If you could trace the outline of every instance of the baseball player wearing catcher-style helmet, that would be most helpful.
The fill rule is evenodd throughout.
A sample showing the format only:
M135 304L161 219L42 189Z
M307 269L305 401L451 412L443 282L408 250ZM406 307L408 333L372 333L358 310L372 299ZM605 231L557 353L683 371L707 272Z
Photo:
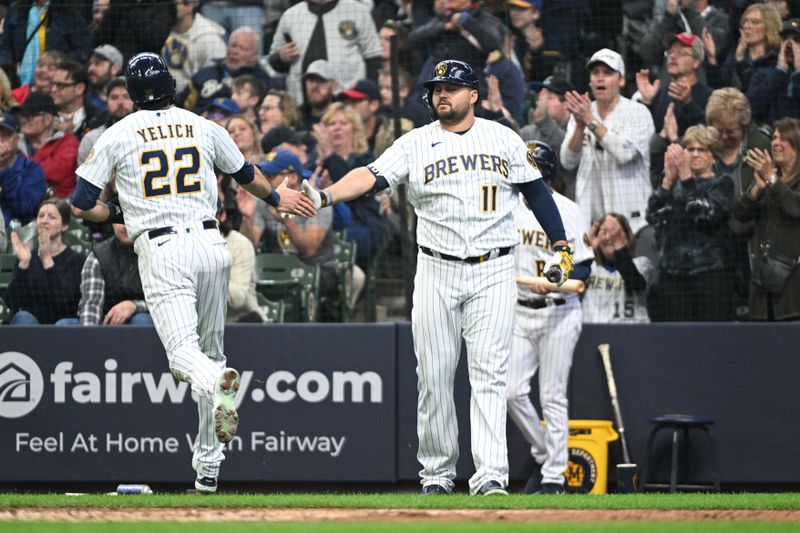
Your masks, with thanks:
M423 103L426 109L434 121L438 119L437 114L433 105L433 91L436 83L446 83L465 86L479 92L480 81L473 68L468 64L464 62L456 60L445 60L438 63L434 68L432 78L423 84L426 90L423 94Z
M175 99L175 81L162 58L158 55L151 53L141 53L132 58L126 66L125 75L129 96L134 103L139 104L158 101L166 98Z

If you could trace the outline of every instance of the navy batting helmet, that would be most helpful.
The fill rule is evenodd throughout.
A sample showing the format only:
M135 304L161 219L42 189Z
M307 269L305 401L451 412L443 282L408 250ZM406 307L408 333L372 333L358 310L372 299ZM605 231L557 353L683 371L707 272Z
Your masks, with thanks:
M157 101L167 98L175 98L175 80L171 75L164 61L159 55L151 53L140 53L129 60L126 66L125 75L129 96L133 102L140 104Z
M550 145L541 141L528 141L526 144L528 151L527 156L529 161L539 169L545 182L550 186L556 177L558 168L557 163L557 155Z
M472 67L468 63L456 60L445 60L440 62L433 68L433 77L422 85L427 89L423 94L423 103L434 121L438 118L432 104L433 89L436 83L446 83L465 86L477 91L479 91L479 78Z

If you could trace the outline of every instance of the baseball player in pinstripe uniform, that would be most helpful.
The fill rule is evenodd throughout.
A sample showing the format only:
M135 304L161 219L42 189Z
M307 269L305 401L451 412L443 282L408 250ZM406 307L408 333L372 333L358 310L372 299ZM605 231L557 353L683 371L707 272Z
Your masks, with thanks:
M233 177L247 190L282 211L308 216L315 213L314 204L301 194L282 187L274 191L260 172L245 160L225 129L188 111L174 107L175 84L161 56L144 52L130 59L126 69L127 91L140 109L113 125L100 136L83 165L76 171L80 179L73 197L73 211L80 217L95 222L120 219L123 211L127 231L134 241L145 298L168 358L170 370L177 379L190 383L198 397L199 429L192 462L197 474L195 487L198 492L215 493L223 446L233 438L239 423L234 401L239 385L239 373L225 366L223 339L228 279L232 259L215 220L218 193L214 165ZM114 172L121 206L96 200Z
M457 422L453 398L453 384L463 336L467 346L468 370L472 391L470 415L472 451L476 472L468 482L471 494L506 494L508 471L506 439L506 377L515 309L514 256L510 254L519 240L512 215L521 191L544 228L555 250L544 269L554 268L562 284L572 270L571 256L558 210L521 138L507 127L474 116L474 108L479 99L478 78L468 63L446 59L435 66L433 78L426 83L426 102L436 122L414 130L394 142L373 164L355 169L325 191L315 191L307 185L303 188L319 208L402 184L408 184L409 198L417 214L418 261L413 300L412 324L418 376L418 424L420 473L423 494L445 494L453 491L458 448Z
M535 466L524 492L530 493L538 490L544 494L559 494L564 492L563 485L568 456L568 411L567 388L574 349L581 331L581 305L577 294L551 292L544 283L535 286L517 285L517 312L508 371L508 412L530 445ZM542 226L527 207L521 204L513 211L521 242L515 254L517 276L525 277L541 277L551 249ZM574 202L557 193L552 194L563 221L568 241L574 246L575 269L570 278L584 280L589 276L593 253L583 240L588 227ZM557 176L557 154L548 144L537 141L527 142L529 152L540 170L546 183L551 184ZM542 427L539 416L530 400L531 380L538 370L540 402L547 428Z

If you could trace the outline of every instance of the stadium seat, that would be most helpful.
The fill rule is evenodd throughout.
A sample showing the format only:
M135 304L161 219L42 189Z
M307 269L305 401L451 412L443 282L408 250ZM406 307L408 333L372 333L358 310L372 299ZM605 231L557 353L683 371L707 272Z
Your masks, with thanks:
M256 290L266 298L275 301L282 301L284 305L284 322L312 322L316 320L319 297L319 266L306 264L298 256L279 254L264 254L256 254Z
M15 267L17 263L17 256L11 253L6 254L0 254L0 290L5 290L10 281Z
M335 297L320 297L320 306L326 308L334 321L347 322L349 318L351 309L349 304L351 295L353 288L353 269L355 264L356 250L356 243L340 239L337 234L335 239L334 248L334 253L337 265L338 280L337 287L337 293Z
M268 299L262 294L257 292L256 294L258 305L267 317L264 323L279 323L284 322L284 301L273 301Z
M9 324L11 320L12 314L11 310L0 297L0 324Z

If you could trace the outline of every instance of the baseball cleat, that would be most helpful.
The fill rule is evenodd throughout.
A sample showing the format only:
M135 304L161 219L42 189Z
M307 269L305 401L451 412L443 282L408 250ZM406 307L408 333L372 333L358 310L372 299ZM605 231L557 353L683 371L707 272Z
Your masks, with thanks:
M565 494L565 490L563 485L555 483L543 483L541 489L535 493L541 495L561 495Z
M421 491L421 495L447 495L451 493L451 492L441 485L437 484L430 484L423 487Z
M205 476L207 477L197 478L195 481L195 485L196 493L201 494L212 494L216 492L218 483L216 478Z
M238 372L232 368L225 368L217 379L215 387L214 416L214 430L218 440L225 444L231 441L236 434L238 428L239 418L235 406L235 401L236 395L240 386L240 377Z
M533 466L531 469L531 473L522 491L523 494L534 494L541 489L542 483L542 472L541 474L542 465L537 462L533 459Z
M478 494L485 496L500 495L508 496L508 493L502 486L498 481L490 480L483 484L478 491Z

